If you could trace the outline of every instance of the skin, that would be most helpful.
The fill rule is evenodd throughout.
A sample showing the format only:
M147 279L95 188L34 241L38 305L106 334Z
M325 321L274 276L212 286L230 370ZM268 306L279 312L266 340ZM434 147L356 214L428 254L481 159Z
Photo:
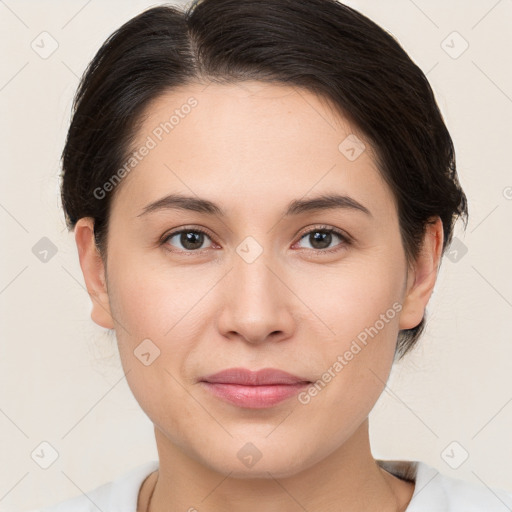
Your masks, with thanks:
M428 227L421 252L414 262L406 262L393 195L377 169L370 144L354 162L337 149L348 134L362 134L313 93L282 85L247 82L232 85L195 84L166 93L149 106L133 147L140 147L156 127L192 96L199 102L124 179L114 197L109 226L107 258L103 262L93 242L91 217L80 219L74 230L81 266L93 306L91 317L100 326L115 329L124 372L135 398L154 424L160 467L143 484L139 497L138 511L146 510L151 492L151 512L195 510L222 511L388 511L405 510L415 486L382 470L371 455L367 417L385 387L392 365L398 330L414 327L421 321L437 277L443 242L442 222L437 219ZM266 409L241 408L211 395L199 381L201 377L231 367L278 368L315 382L346 352L357 335L374 324L395 303L402 308L307 405L293 397ZM225 218L190 211L164 210L139 216L146 205L172 192L207 198L226 210ZM371 216L355 209L339 208L286 217L282 215L290 200L311 198L324 192L348 195L369 209ZM161 237L175 230L202 227L210 233L187 252L178 235L160 244ZM322 246L306 234L321 226L339 229L352 237L349 244L335 235ZM148 337L161 352L147 367L133 354L138 345ZM249 264L235 249L249 235L263 248L258 258ZM261 453L261 460L247 468L236 455L250 441Z

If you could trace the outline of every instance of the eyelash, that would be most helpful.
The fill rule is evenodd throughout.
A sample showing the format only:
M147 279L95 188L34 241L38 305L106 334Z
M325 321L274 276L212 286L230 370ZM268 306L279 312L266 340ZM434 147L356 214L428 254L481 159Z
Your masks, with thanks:
M330 249L310 249L306 248L305 250L316 255L331 254L342 250L352 243L352 239L346 234L338 229L323 225L318 225L301 234L299 242L304 238L312 233L321 232L337 235L341 240L341 243ZM213 237L204 229L196 227L189 227L174 231L163 236L160 243L162 245L166 244L170 239L179 234L184 233L200 233L204 234L213 241ZM189 255L200 253L208 249L186 250L173 250L169 252L176 252Z

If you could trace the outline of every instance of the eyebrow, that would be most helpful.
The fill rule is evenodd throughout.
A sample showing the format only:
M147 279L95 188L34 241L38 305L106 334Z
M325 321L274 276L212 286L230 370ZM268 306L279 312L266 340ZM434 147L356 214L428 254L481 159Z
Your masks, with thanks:
M322 194L322 195L309 199L294 200L289 203L283 216L288 216L297 215L310 212L337 209L344 209L356 211L360 211L371 217L372 215L368 208L349 196L336 194ZM191 211L224 218L226 217L226 213L218 205L211 201L196 197L177 194L170 194L146 205L138 216L139 217L153 212L165 210L180 210Z

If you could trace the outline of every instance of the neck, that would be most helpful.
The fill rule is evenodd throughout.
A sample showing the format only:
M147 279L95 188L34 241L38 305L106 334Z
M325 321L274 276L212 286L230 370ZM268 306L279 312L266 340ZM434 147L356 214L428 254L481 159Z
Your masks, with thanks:
M197 511L206 509L210 512L234 512L242 510L246 512L293 512L298 508L320 512L337 512L347 510L354 512L393 512L405 510L414 490L414 484L400 480L380 468L371 454L367 419L342 446L315 464L290 476L278 478L268 473L266 478L234 478L205 465L173 443L155 426L155 434L159 458L159 471L147 479L149 485L141 491L141 496L148 497L140 509L147 512L147 503L152 493L150 512L160 512Z

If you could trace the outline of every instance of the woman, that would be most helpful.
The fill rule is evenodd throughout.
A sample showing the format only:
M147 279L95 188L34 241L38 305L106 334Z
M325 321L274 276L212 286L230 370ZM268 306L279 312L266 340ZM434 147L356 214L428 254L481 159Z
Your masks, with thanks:
M425 76L389 34L354 10L332 0L202 0L183 12L171 7L154 7L126 23L107 40L91 63L80 84L63 157L62 199L69 228L74 230L82 271L93 305L92 318L98 325L115 331L125 376L137 401L154 424L159 458L93 491L46 510L51 511L292 511L500 511L512 506L512 495L448 478L420 461L383 461L372 458L368 432L368 416L384 388L393 363L414 347L423 329L425 309L434 287L441 260L458 218L467 219L466 198L458 182L452 141Z

